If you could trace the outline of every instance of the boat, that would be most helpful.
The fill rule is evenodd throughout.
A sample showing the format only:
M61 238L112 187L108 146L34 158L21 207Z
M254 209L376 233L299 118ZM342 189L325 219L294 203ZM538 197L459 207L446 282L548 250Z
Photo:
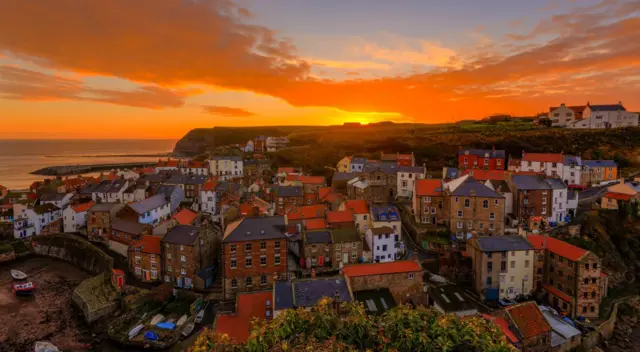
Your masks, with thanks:
M181 333L185 337L189 336L193 331L195 327L194 323L187 323Z
M176 325L177 324L167 322L164 322L156 324L157 327L160 328L164 329L171 330L175 329Z
M187 315L186 314L179 318L179 319L176 324L177 327L180 327L185 324L185 323L187 319Z
M24 283L18 283L13 285L12 289L16 295L31 295L34 289L35 289L35 286L31 281Z
M205 311L203 308L202 310L198 312L195 318L195 323L196 323L200 324L204 317Z
M128 335L129 339L131 339L135 337L143 328L144 326L143 324L139 324L129 331Z
M158 336L155 332L151 331L148 331L144 333L144 338L151 341L155 341L158 340L159 337Z
M35 352L60 352L60 351L56 346L49 342L43 341L39 341L35 343L35 347L34 348Z
M165 317L162 314L158 314L154 316L150 322L151 325L155 325L163 321Z
M11 270L10 272L13 279L16 280L23 280L27 278L27 274L21 271L17 270Z

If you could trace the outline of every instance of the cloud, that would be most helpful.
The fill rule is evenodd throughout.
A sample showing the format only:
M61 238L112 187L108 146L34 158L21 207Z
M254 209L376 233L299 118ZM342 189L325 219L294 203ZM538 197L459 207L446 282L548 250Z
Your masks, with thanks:
M210 114L223 116L230 117L248 117L256 115L244 108L237 108L221 106L202 106L204 112Z
M319 66L333 68L354 70L355 69L390 70L391 66L388 64L371 61L347 61L323 59L305 58L304 60L310 64L314 66Z
M403 64L429 66L441 67L450 65L452 59L457 53L453 50L440 45L441 44L432 41L401 37L397 35L389 33L384 33L380 35L379 41L373 42L364 42L353 46L349 50L352 54L367 57L376 60L380 60L392 64Z
M153 109L178 108L184 106L185 98L189 95L189 91L172 90L155 86L142 86L132 91L127 91L104 89L98 89L85 86L82 81L25 69L13 66L0 66L0 97L10 99L30 101L49 101L54 100L87 101Z

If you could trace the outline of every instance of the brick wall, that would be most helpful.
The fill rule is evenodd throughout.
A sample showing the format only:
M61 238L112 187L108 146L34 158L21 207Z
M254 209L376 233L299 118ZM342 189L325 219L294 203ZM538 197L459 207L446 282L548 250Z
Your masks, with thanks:
M450 205L450 229L454 234L460 232L465 233L476 231L481 234L494 235L500 235L504 234L504 218L505 214L504 207L505 200L497 198L469 197L457 197L451 196ZM458 217L458 211L462 211L462 218ZM458 228L461 221L463 228ZM493 213L493 220L490 218ZM487 207L483 207L486 203Z
M352 291L370 290L382 288L388 288L392 294L397 303L402 303L407 295L421 294L423 291L423 287L422 272L417 272L413 273L406 273L386 274L362 276L350 277L348 278ZM409 274L413 274L411 279Z
M161 267L160 256L141 252L129 251L128 260L131 274L142 281L149 282L164 280L163 279ZM150 275L148 281L144 276L144 271L156 271L157 276L155 279ZM136 268L139 268L139 273L136 272Z
M516 198L514 201L514 215L519 216L523 216L524 214L536 216L543 216L548 217L551 215L552 197L552 190L529 190L527 195L523 190L518 190L515 194ZM525 205L525 199L528 199L528 203ZM546 204L543 204L543 199L546 199ZM545 213L543 215L543 209L545 209Z
M333 257L331 261L335 269L339 268L339 265L342 261L344 265L351 264L357 264L362 256L362 251L363 245L361 240L357 242L335 243L332 245L333 251ZM345 253L348 255L348 263L343 261ZM355 259L353 256L354 252L356 255Z
M331 268L334 256L332 250L331 252L332 247L331 243L319 243L311 245L309 244L304 246L304 258L315 258L318 264L318 256L324 256L324 264L323 266Z

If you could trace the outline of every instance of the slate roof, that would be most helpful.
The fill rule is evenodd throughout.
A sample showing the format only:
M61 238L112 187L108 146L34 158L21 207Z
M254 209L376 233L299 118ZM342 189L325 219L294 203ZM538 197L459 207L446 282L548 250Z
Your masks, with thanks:
M234 161L239 162L237 161L242 161L242 157L240 156L214 156L209 160L227 160Z
M382 162L370 163L368 162L363 169L363 172L368 173L370 173L379 170L387 174L391 174L395 175L398 171L398 167L396 163L394 162L384 161L380 161Z
M511 318L525 340L541 334L547 333L551 331L551 328L538 308L536 302L530 301L510 306L505 308Z
M65 198L66 194L67 193L46 193L42 195L40 199L44 202L50 202L61 201Z
M374 290L365 290L353 292L354 297L357 301L362 302L367 312L368 313L374 315L380 315L389 310L397 306L397 304L393 296L388 288L381 288Z
M331 232L327 230L323 230L325 231L308 231L305 235L304 233L305 243L308 244L331 243L332 243Z
M285 239L285 225L283 216L272 216L268 217L244 218L229 225L226 230L223 241L224 243L256 240L279 239Z
M278 281L275 285L275 310L279 310L302 307L314 307L322 297L333 298L337 290L342 302L351 302L351 296L344 277L334 277L332 278L324 278L306 279L294 281Z
M581 166L582 164L582 160L579 156L569 155L565 155L563 156L564 160L564 165L572 165Z
M115 207L119 206L121 204L115 203L99 203L101 204L96 204L92 207L88 210L90 211L99 212L106 212L110 211Z
M33 210L38 214L40 215L58 210L60 210L58 207L53 204L49 203L45 203L47 204L43 204L36 206L35 206Z
M393 205L383 205L379 206L371 206L371 213L374 221L400 221L400 217L398 209Z
M122 179L115 179L117 180L113 180L107 191L107 193L118 193L123 190L127 183L127 181Z
M193 245L198 237L200 229L198 227L186 225L178 225L171 228L163 238L162 241L164 243L168 243L182 245Z
M537 175L513 175L512 181L515 186L517 190L548 190L552 187L541 177Z
M606 104L604 105L589 105L592 111L616 111L620 110L622 111L626 111L626 108L621 104Z
M458 155L472 155L483 158L488 157L486 156L487 154L489 158L505 158L505 151L503 150L498 150L478 149L461 149L458 151Z
M615 161L611 160L583 160L582 162L583 166L586 166L590 168L605 167L617 167L617 165Z
M552 189L565 189L568 187L567 186L561 179L555 178L547 178L546 181Z
M298 197L303 196L303 187L297 186L278 186L275 190L275 195L278 197Z
M449 179L454 179L459 177L460 175L459 170L458 168L446 167L445 168L445 173L444 178Z
M168 199L171 199L171 196L173 193L179 186L177 185L159 185L155 190L155 195L162 194Z
M332 241L335 243L358 242L362 241L359 235L355 228L351 228L333 229L331 231Z
M142 214L167 204L166 198L165 198L164 194L158 194L140 201L135 203L130 204L130 207L135 210L138 214Z
M481 183L475 180L471 177L469 177L465 180L457 187L451 193L451 195L456 196L470 196L474 191L476 197L497 198L505 198L495 191Z
M353 173L341 172L336 172L333 174L332 181L332 182L339 181L347 181L357 177L357 175Z
M516 235L509 236L500 236L480 237L476 239L477 244L482 252L497 252L510 251L529 250L533 250L534 248L526 239L520 236Z
M131 234L139 234L143 232L146 226L135 221L128 220L124 219L117 219L111 224L111 228L115 230Z
M367 162L367 158L361 157L353 157L351 160L351 164L358 164L365 165Z
M456 285L452 284L446 284L448 285L435 286L429 287L428 293L430 298L432 299L447 313L477 309L477 307L474 303L464 291L463 289Z
M141 176L136 180L139 182L160 183L164 181L167 177L167 174L162 173L160 174L146 174L142 176Z
M574 337L581 335L580 331L561 319L557 316L552 313L547 307L541 306L540 305L540 309L543 315L547 322L550 326L552 330L551 335L551 346L554 347L559 346Z
M186 185L204 185L208 181L208 177L203 175L194 175L172 174L168 179L163 182L170 185L181 185L179 184Z
M423 166L399 166L397 170L397 172L402 173L402 172L407 173L416 173L423 174L424 176L425 171L425 167Z

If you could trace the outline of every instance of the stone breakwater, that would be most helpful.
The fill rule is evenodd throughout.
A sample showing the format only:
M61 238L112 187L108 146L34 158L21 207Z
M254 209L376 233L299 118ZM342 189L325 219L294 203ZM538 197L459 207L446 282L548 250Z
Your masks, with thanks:
M56 176L60 176L82 174L117 169L138 168L150 166L154 165L157 162L130 162L126 163L109 163L99 164L77 165L49 166L29 173L35 175Z

